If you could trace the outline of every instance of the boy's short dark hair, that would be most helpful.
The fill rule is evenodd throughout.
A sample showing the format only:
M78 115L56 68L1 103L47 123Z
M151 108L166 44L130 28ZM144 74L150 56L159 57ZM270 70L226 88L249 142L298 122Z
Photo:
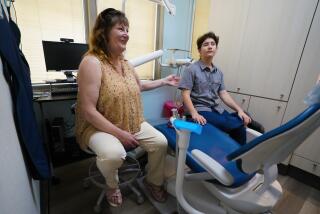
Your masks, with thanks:
M217 47L219 42L219 37L214 33L211 31L209 32L204 34L197 39L197 46L198 50L201 48L202 44L207 38L212 38L215 42Z

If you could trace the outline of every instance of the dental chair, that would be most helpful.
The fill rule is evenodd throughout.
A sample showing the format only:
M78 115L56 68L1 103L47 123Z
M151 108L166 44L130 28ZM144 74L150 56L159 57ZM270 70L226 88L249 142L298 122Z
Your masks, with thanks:
M277 164L284 160L310 135L320 126L320 103L312 105L300 114L285 124L262 135L256 131L248 130L248 138L249 142L245 145L241 146L226 134L208 123L204 126L193 123L173 118L171 120L174 128L170 128L167 124L162 124L154 126L165 135L171 148L176 150L177 166L176 176L168 180L167 191L177 199L179 205L188 213L268 213L275 205L282 195L282 189L277 179ZM185 173L185 163L192 170Z

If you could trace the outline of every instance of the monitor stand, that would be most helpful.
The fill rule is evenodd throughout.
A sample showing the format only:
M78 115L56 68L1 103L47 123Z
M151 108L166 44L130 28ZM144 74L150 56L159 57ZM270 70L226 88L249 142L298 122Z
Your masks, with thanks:
M65 77L66 75L67 82L75 82L75 78L73 77L75 77L72 72L73 71L64 71Z

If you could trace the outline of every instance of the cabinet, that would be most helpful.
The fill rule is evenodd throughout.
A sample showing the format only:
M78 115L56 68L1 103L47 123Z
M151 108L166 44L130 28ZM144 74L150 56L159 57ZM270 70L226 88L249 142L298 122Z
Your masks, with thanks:
M302 157L315 163L319 165L320 163L320 158L319 154L320 150L319 142L320 134L320 129L318 129L308 138L307 138L303 144L298 147L294 153L294 155L301 157Z
M319 39L320 29L320 8L318 7L314 18L301 60L292 90L283 122L285 122L291 119L296 115L303 111L307 106L303 102L303 100L306 96L308 92L313 87L318 76L320 72L319 67L320 69L320 43ZM319 154L320 150L320 145L319 141L320 137L320 128L319 128L302 144L298 148L294 153L290 163L292 165L319 176L320 176L320 158Z
M220 38L218 51L214 62L223 71L227 89L236 93L232 95L239 105L241 102L240 94L245 94L249 96L248 106L244 106L256 121L261 123L267 131L279 126L293 118L307 107L302 101L315 83L316 79L320 72L320 42L319 38L320 32L320 8L317 0L304 1L300 0L275 0L265 1L245 0L240 2L236 0L225 1L221 0L212 0L210 8L209 29L215 32ZM319 176L319 170L313 168L319 168L320 136L320 127L315 133L306 140L294 153L291 159L287 159L286 162Z
M295 75L312 20L313 15L317 4L316 0L305 1L297 0L285 0L255 1L255 0L236 2L236 0L226 2L222 0L213 0L211 7L212 11L210 29L220 35L220 42L216 60L216 64L221 67L225 74L225 81L229 90L247 94L269 98L273 99L288 100Z
M253 97L253 95L250 99L250 104L248 110L248 111L254 119L255 120L259 122L264 126L266 131L268 131L281 125L281 123L284 113L286 106L286 102L279 101L262 98L258 97Z
M301 169L302 169L307 172L311 173L315 175L320 176L320 164L309 160L297 155L293 155L291 161L290 160L290 165L293 165Z

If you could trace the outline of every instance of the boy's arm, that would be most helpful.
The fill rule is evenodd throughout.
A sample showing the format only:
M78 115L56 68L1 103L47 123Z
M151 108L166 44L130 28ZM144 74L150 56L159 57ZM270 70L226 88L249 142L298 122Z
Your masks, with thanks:
M198 113L193 104L191 100L190 95L191 91L187 89L183 89L182 92L182 94L183 102L186 107L190 113L191 115L193 120L194 120L198 123L202 125L206 124L206 120L203 116Z
M244 112L240 106L238 105L237 104L226 90L222 90L219 92L219 96L224 103L229 107L231 108L238 113L239 116L243 121L245 125L245 126L249 124L251 122L251 118L246 114Z

